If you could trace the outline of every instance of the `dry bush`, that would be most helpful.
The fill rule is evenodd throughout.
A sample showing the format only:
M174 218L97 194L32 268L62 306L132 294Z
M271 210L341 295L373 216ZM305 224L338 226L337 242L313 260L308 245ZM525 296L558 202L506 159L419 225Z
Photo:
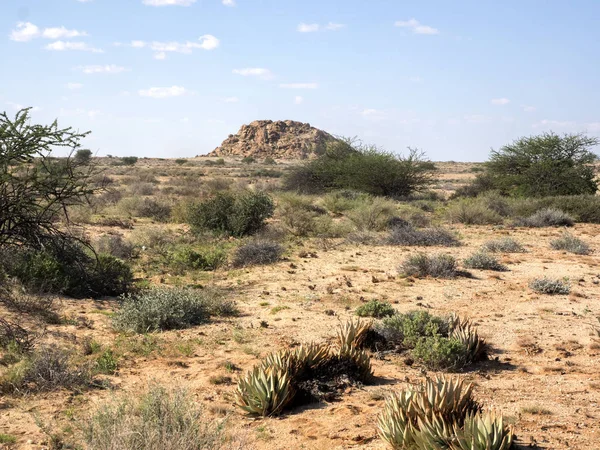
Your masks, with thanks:
M547 208L538 211L529 217L516 219L515 224L517 226L532 227L536 228L541 227L563 227L561 226L569 227L574 225L574 219L568 214L560 210L551 208Z
M503 218L499 214L478 201L471 199L462 199L450 205L447 211L447 216L450 221L456 223L462 223L468 225L483 225L498 224L503 222Z
M483 270L502 271L507 271L508 267L500 263L496 257L486 252L482 251L477 251L464 260L464 266L468 268Z
M455 278L457 275L457 266L455 258L450 255L444 254L429 256L421 253L409 256L403 263L399 269L399 272L407 276L424 277L430 276L434 278Z
M564 232L561 237L550 242L551 248L558 250L563 250L572 253L580 255L587 255L591 253L591 249L589 245L580 239L567 232Z
M284 251L283 246L279 243L262 240L257 240L248 243L238 248L235 253L233 264L236 267L241 267L255 265L263 265L275 263L279 261Z
M570 290L570 285L566 280L550 279L545 277L543 278L538 278L534 279L529 283L529 287L533 290L538 293L552 295L565 295L569 294Z
M387 239L387 244L392 245L421 246L458 246L461 244L454 234L442 228L431 228L419 230L409 226L397 226L392 229Z
M484 251L496 253L523 253L527 250L518 242L512 238L506 237L508 238L503 238L486 242L482 247Z

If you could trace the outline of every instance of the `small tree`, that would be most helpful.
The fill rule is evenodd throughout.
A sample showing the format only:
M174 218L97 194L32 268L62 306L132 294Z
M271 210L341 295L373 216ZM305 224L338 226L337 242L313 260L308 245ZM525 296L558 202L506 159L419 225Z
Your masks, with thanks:
M562 136L550 132L537 136L523 137L497 151L492 151L489 160L486 164L486 172L481 178L488 179L493 187L511 195L539 197L557 195L594 194L598 188L592 164L598 158L590 149L600 143L599 139L581 134L566 134Z
M406 196L416 191L422 190L431 183L433 166L425 159L423 153L411 148L407 156L399 156L389 152L383 151L374 146L365 146L349 141L337 140L328 144L323 155L291 171L284 183L284 188L307 193L315 193L339 189L350 189L377 195L396 197Z
M92 154L91 150L87 149L80 149L75 152L74 160L78 163L81 164L87 164L91 161L92 155Z

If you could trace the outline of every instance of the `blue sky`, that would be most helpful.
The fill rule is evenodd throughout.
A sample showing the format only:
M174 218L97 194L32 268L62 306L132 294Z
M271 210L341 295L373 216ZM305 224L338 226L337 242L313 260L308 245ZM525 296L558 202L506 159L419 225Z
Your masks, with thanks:
M183 157L207 153L243 124L258 119L302 120L337 135L355 137L401 154L408 146L423 149L432 160L484 161L490 151L518 137L552 130L556 132L585 132L600 137L600 26L600 2L595 0L463 1L337 0L1 0L0 5L0 51L3 69L0 73L0 109L13 113L21 106L34 106L33 120L48 122L58 117L59 124L93 132L86 143L98 155L131 155L155 157Z

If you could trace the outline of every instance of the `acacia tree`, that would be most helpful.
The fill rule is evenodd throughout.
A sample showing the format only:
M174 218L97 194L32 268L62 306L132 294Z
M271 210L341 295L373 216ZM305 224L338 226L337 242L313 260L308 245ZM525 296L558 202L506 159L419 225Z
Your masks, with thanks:
M56 120L50 126L30 124L29 107L18 112L13 120L4 112L0 114L0 247L11 246L28 247L40 249L74 238L60 225L60 221L69 223L68 207L86 202L96 190L89 181L95 169L71 156L82 150L81 140L87 136L90 132L80 133L70 128L59 128ZM69 157L57 159L50 156L51 152L58 149L67 149Z
M590 149L600 143L599 139L581 134L566 134L561 136L551 132L536 136L524 137L491 153L490 158L486 165L486 172L481 177L490 180L490 186L513 195L540 197L544 196L561 195L594 194L598 188L592 163L598 158Z

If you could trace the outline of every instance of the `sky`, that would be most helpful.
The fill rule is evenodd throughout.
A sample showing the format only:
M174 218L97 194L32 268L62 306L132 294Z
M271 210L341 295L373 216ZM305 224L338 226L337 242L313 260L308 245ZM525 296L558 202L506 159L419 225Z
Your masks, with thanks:
M32 107L32 121L47 124L58 118L59 125L92 132L84 144L98 155L162 157L188 157L208 153L247 122L262 119L303 121L338 136L353 137L401 155L408 147L422 149L430 159L440 161L484 161L493 150L520 137L551 131L559 133L583 132L600 137L600 0L409 1L397 0L0 0L0 109L12 114L24 106Z

